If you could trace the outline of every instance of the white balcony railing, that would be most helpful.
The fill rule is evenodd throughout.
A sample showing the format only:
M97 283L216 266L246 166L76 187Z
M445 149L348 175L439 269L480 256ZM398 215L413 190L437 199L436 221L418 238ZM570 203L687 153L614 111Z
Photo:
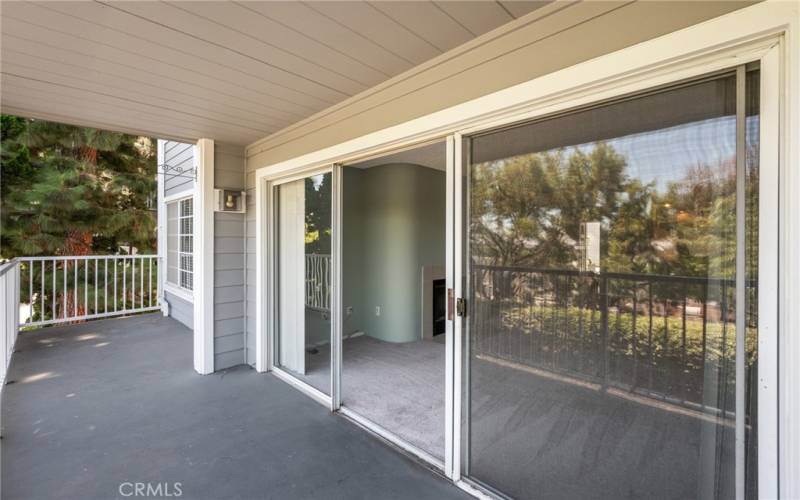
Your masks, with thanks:
M305 265L305 289L306 295L305 304L309 309L330 312L331 287L331 256L322 254L307 254Z
M0 315L0 350L2 354L0 361L0 392L5 384L6 374L11 358L18 333L19 315L19 294L20 268L18 260L12 261L0 264L0 308L2 308L2 315Z
M155 310L159 309L157 287L157 275L158 257L154 255L102 255L98 256L66 256L24 257L16 259L19 264L19 295L20 307L19 326L28 327L72 322Z

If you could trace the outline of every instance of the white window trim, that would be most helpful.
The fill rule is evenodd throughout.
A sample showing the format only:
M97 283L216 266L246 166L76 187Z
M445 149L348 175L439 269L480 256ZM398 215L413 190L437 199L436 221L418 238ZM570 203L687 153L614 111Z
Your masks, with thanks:
M766 329L759 325L766 344L759 345L761 366L775 368L759 371L759 496L767 498L800 497L800 476L792 472L800 468L800 398L792 381L800 380L800 364L791 362L800 355L800 335L777 335L777 331L792 333L800 327L800 308L791 306L800 302L800 280L790 278L800 275L800 218L787 216L800 212L800 197L791 195L800 191L800 175L788 168L800 164L800 55L798 2L767 1L597 58L408 122L256 170L257 294L257 368L263 372L269 365L266 312L269 295L267 285L267 181L287 175L294 175L326 165L380 153L453 134L467 134L593 103L759 60L772 69L766 79L773 92L761 91L776 122L762 125L762 138L770 133L778 148L766 156L777 166L780 185L773 185L778 216L771 228L778 234L769 244L771 256L780 270L766 289L775 292L777 299L766 304L773 314ZM447 430L452 433L446 452L445 474L462 486L456 441L460 438L460 391L448 385ZM452 326L448 324L447 355L456 373L460 370L460 357L454 354ZM448 165L448 175L453 175L454 163Z
M190 303L193 303L194 297L192 291L177 286L169 282L165 281L164 286L165 292L178 297Z
M194 189L186 189L188 190L181 191L177 193L174 193L164 197L164 203L167 204L182 200L188 198L194 197Z
M167 245L166 252L164 282L164 289L168 292L178 296L190 302L193 302L193 297L194 279L193 280L193 288L191 289L184 287L180 284L181 262L181 254L189 253L180 251L181 239L184 235L181 231L182 225L180 221L189 217L181 216L181 208L180 203L185 200L194 199L193 193L182 192L165 198L164 205L164 210L167 211L167 207L173 203L178 203L178 226L179 230L178 237L178 248L176 251L178 254L178 260L177 264L178 272L178 283L174 283L169 280L169 263L168 259L170 250ZM192 253L193 259L193 269L194 267L194 243L195 235L191 234L193 242L193 249ZM195 213L193 202L191 219L194 221ZM166 227L168 232L169 221L167 218ZM167 242L168 242L170 234L167 234ZM194 271L190 271L194 277Z

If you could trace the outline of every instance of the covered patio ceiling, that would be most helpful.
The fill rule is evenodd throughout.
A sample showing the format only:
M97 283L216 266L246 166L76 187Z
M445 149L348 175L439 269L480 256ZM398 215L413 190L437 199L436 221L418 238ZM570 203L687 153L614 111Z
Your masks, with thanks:
M2 74L0 100L1 112L49 120L180 140L195 140L204 136L227 144L248 144L321 111L548 3L539 1L331 2L2 2L0 68Z

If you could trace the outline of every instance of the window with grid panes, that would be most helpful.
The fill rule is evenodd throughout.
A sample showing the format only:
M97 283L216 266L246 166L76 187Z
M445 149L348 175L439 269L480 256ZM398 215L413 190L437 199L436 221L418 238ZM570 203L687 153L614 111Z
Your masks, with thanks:
M167 282L178 287L191 291L193 287L193 201L191 197L167 203Z

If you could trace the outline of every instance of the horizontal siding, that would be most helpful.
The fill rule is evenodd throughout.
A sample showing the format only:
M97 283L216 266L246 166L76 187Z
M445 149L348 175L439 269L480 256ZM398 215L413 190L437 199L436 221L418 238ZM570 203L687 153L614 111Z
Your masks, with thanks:
M164 168L166 172L164 179L164 186L165 196L169 196L184 192L191 191L194 185L193 173L192 170L194 165L193 148L193 144L171 141L164 141L163 149L164 151ZM178 173L176 169L182 169L184 173Z
M456 48L370 89L250 145L247 149L247 167L250 171L384 129L559 70L681 29L750 5L756 2L678 1L619 3L621 2L555 2L496 30Z
M214 342L215 355L221 355L236 352L241 356L242 349L241 342L241 335L226 335L228 336L215 337ZM242 364L240 358L237 364Z
M214 217L214 337L215 371L245 363L245 306L244 299L245 291L244 250L245 218L244 214L215 212ZM244 188L244 148L215 143L215 188L240 190Z
M237 302L221 303L216 303L214 306L214 314L215 320L234 319L242 319L244 316L244 305L243 301L235 301Z
M215 235L215 253L220 254L236 254L234 253L243 254L243 232L244 227L243 222L240 222L241 229L242 234L236 237L230 236L221 236Z
M215 287L216 301L219 303L242 302L244 299L244 286L221 286Z
M243 317L235 317L233 318L215 320L215 337L230 336L240 334L243 330ZM238 348L242 348L241 344Z
M245 262L246 282L245 290L246 310L245 326L246 330L246 362L254 367L256 360L256 267L255 244L256 227L255 190L252 186L248 186L246 197L247 207L245 217L245 246L247 254ZM246 177L249 181L255 177L251 171Z
M169 316L175 319L189 328L193 330L193 304L180 297L165 290L164 295L166 300L169 305Z
M234 351L226 352L215 354L215 370L224 370L224 369L243 364L242 359L243 355L242 348Z

